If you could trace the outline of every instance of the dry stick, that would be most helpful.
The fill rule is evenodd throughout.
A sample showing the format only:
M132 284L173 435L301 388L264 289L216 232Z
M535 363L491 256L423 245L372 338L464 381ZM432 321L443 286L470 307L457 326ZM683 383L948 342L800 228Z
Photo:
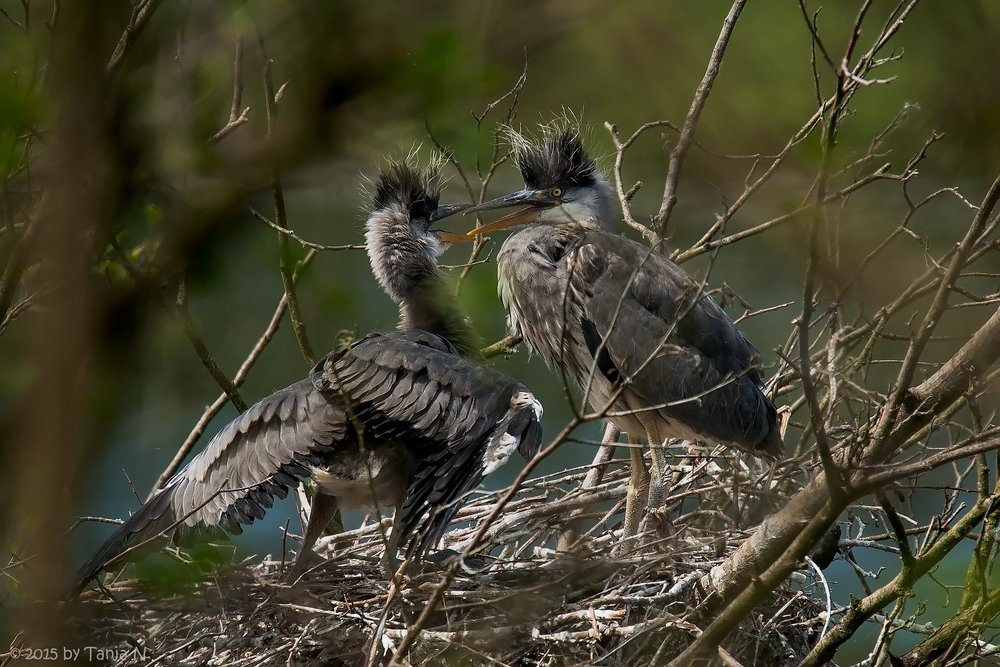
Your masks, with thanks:
M477 154L476 173L480 180L479 190L477 194L464 170L452 152L444 147L435 136L429 123L425 118L425 128L429 138L435 147L456 170L470 198L478 203L485 201L486 191L497 168L507 160L508 156L499 157L500 147L494 135L493 148L490 167L484 177ZM526 82L528 63L527 58L522 73L511 89L487 105L482 115L476 116L474 112L472 114L477 124L477 134L481 131L483 121L490 112L506 99L512 98L502 125L510 125L515 115L520 93ZM456 282L455 293L460 295L472 267L479 263L479 258L486 243L486 238L477 235L474 240L469 259L462 267L463 269ZM481 223L477 215L477 226Z
M7 11L0 7L0 14L10 21L13 25L19 29L23 30L27 34L29 29L13 18ZM25 17L27 21L27 13Z
M489 528L517 492L534 469L538 465L560 446L584 420L577 414L562 430L553 441L527 463L506 492L494 506L489 514L480 523L477 529L463 550L461 558L456 558L432 594L417 620L410 626L393 655L388 667L398 667L401 663L402 657L415 641L425 626L456 575L464 557L469 555L477 549L487 533Z
M798 323L798 337L800 356L800 376L802 389L808 408L812 430L827 479L827 484L832 494L839 494L843 485L841 474L833 459L826 433L825 422L812 380L810 352L810 324L812 317L816 289L815 282L819 261L818 228L821 223L826 223L824 202L827 194L830 166L839 124L840 112L845 91L842 73L838 73L838 86L830 112L830 117L825 129L820 166L816 187L816 201L808 226L808 254L803 289L802 313Z
M326 245L314 243L301 238L292 230L280 226L266 217L252 206L248 207L253 216L279 233L288 237L294 240L304 247L318 251L366 250L366 246L353 244L343 245Z
M930 636L903 656L902 663L908 665L935 664L969 664L971 656L962 661L954 661L943 663L939 661L942 656L948 656L949 652L962 645L968 640L972 640L976 656L996 655L998 649L995 644L991 645L976 639L974 635L981 631L1000 611L1000 591L993 589L976 607L962 610L956 615L931 632Z
M481 352L484 358L489 359L496 356L509 356L517 351L517 346L523 341L523 337L519 334L510 334L504 338L482 349Z
M929 637L905 656L915 663L923 656L924 661L936 659L942 650L972 636L974 632L973 628L978 628L992 620L1000 610L995 606L1000 599L999 591L989 585L988 574L992 567L997 527L1000 520L1000 508L995 502L987 514L967 571L965 586L957 615L932 632ZM990 492L989 483L990 469L984 454L977 457L978 476L977 486L981 500L987 498ZM974 401L970 399L970 406L974 415L974 423L977 430L981 429L981 417ZM1000 495L1000 479L993 487L994 496Z
M753 580L747 588L731 602L697 639L670 663L668 667L684 667L695 664L702 664L717 648L721 642L741 620L755 608L766 596L786 579L789 574L798 568L801 561L847 504L834 503L828 492L821 508L808 522L789 547L763 574Z
M159 477L153 491L162 487L179 468L193 446L204 432L208 424L227 402L227 394L222 394L207 408L178 451L171 462ZM268 326L240 367L233 380L234 386L238 387L242 385L253 366L275 334L287 308L287 297L282 295ZM308 266L318 252L312 249L301 261L293 275L293 281L297 282L303 269Z
M652 223L660 240L664 237L671 212L677 202L676 191L682 162L692 143L695 128L721 66L722 59L740 14L747 0L735 0L725 20L709 61L705 74L697 89L690 108L683 125L676 145L671 153L661 206L658 212L653 218Z
M744 192L737 199L705 234L702 238L689 249L675 258L678 263L703 252L712 249L711 238L722 229L725 225L759 189L773 177L792 150L796 146L810 136L822 119L826 111L833 102L833 97L824 102L806 123L789 140L778 155L774 156L770 165L758 179L751 184L745 186ZM720 243L720 247L726 243Z
M163 310L176 318L184 334L188 338L202 362L213 378L219 385L236 408L241 412L245 411L248 406L240 395L236 387L226 376L208 350L204 342L198 334L191 319L190 315L183 303L168 303L156 289L146 285L144 278L132 263L113 235L109 242L117 255L122 266L139 287L144 289Z
M939 285L932 304L928 310L915 336L912 338L886 407L882 411L873 441L866 460L882 460L887 452L888 437L910 388L914 372L925 347L947 307L949 295L975 245L980 244L981 236L1000 197L1000 176L998 176L990 188L963 239L958 245L942 280Z
M631 212L630 202L641 183L637 183L629 192L625 192L622 177L622 171L625 152L644 132L655 127L666 127L679 132L679 128L670 121L663 120L644 123L625 142L621 141L617 126L609 122L605 122L604 126L609 131L615 146L616 152L613 172L615 188L626 224L638 231L651 246L657 242L656 234L645 225L636 221Z
M800 667L810 667L827 664L839 647L853 636L857 629L873 615L888 604L909 593L913 585L943 559L979 522L991 507L995 499L991 497L979 501L965 516L937 542L922 555L914 559L909 567L904 564L899 574L889 583L861 600L853 600L845 615L823 639L819 641L813 649L800 664Z
M25 268L25 259L27 250L33 242L36 226L33 219L27 226L20 239L16 241L9 253L8 262L0 278L0 311L3 315L4 324L13 319L11 316L14 303L14 298L21 283L21 278Z
M779 225L789 222L811 209L813 205L808 204L746 230L712 241L697 244L674 258L675 262L682 263L692 258L711 251L761 233ZM828 203L847 196L877 180L889 179L896 180L896 176L888 173L889 164L887 163L871 174L834 193L828 194L822 202Z
M263 82L267 123L265 139L271 162L271 186L275 212L275 223L283 229L288 229L282 186L278 169L275 143L276 121L276 102L272 76L272 61L268 58L262 34L259 30L257 36L258 46L263 62ZM288 304L289 315L295 336L304 359L310 367L315 363L315 356L306 334L305 327L295 289L295 284L292 279L291 258L287 235L279 233L278 237L279 257L279 269Z
M622 430L610 422L606 425L605 433L600 446L592 462L581 486L583 490L591 489L600 484L605 470L612 457Z
M886 460L915 433L933 421L932 413L943 403L951 404L963 398L966 392L981 378L1000 355L1000 309L988 321L936 373L909 392L907 402L913 408L885 442L894 447L884 454L882 460Z
M834 301L840 303L863 275L867 268L881 252L887 248L893 240L906 231L913 216L918 210L938 197L948 192L956 194L953 189L944 188L932 193L916 204L912 203L907 193L907 184L910 177L916 173L914 169L917 163L922 159L927 148L944 136L935 133L924 145L916 160L912 160L903 170L899 177L902 185L903 195L908 205L908 209L899 225L868 254L857 267L835 296Z
M589 470L581 486L581 490L589 490L600 484L604 472L612 458L621 432L619 428L610 422L607 422L604 435L601 444L596 453ZM568 521L566 526L560 534L557 543L557 549L561 551L569 550L577 541L582 523L577 519L576 521ZM583 515L589 508L585 507L572 512L569 517Z
M109 78L114 76L120 68L127 53L134 41L150 19L162 0L145 0L134 5L129 24L125 28L112 56L105 68L105 73Z
M953 451L947 451L913 464L892 467L886 472L868 474L856 471L846 498L834 504L824 476L818 476L792 497L783 509L767 518L737 550L703 582L724 600L739 592L699 638L672 663L672 667L689 664L717 644L768 592L781 583L840 513L851 498L873 491L898 478L922 473L949 462L956 457L966 457L1000 447L1000 441L986 441ZM932 421L936 415L961 399L968 387L974 384L1000 356L1000 309L956 354L930 378L912 391L924 397L920 409L914 412L894 432L892 441L902 443L909 436ZM750 573L763 571L756 579Z
M510 98L511 102L507 109L506 117L502 124L509 127L515 116L520 94L526 82L528 67L528 61L526 56L524 66L520 76L513 87L508 92L488 105L481 116L476 117L473 112L477 125L477 135L481 130L483 121L489 113L505 99ZM500 146L495 133L494 138L490 166L484 176L477 153L476 170L477 175L480 179L480 186L477 198L469 187L469 194L479 203L485 201L488 187L496 171L500 165L507 161L508 155L500 156ZM468 265L459 276L456 287L456 293L460 293L471 270L486 244L486 238L477 234L469 259ZM481 218L477 213L476 220L477 227L481 224Z
M993 559L993 552L997 541L996 537L1000 514L995 506L989 513L986 518L967 571L964 591L958 610L963 611L972 607L988 592L990 587L987 578ZM990 469L985 454L977 457L978 476L977 488L980 498L985 498L989 493ZM970 399L970 408L974 415L975 431L981 431L981 418L975 401ZM1000 494L1000 478L992 490L996 494Z
M705 244L746 202L761 186L771 178L793 147L808 137L828 110L834 103L836 96L832 96L820 104L820 108L792 138L775 158L765 173L760 176L726 212L704 237L688 250L675 259L679 263L709 249ZM854 71L846 73L854 88L862 82L867 83L861 77L880 63L873 62L874 54L885 45L887 39L880 39L874 48L860 60ZM885 29L890 37L901 25L902 21L917 2L913 0L907 8L900 15L900 19ZM861 33L856 29L853 34L853 40L847 50L848 54L853 53L854 44ZM807 19L811 31L815 34L814 27ZM841 68L846 72L846 60ZM867 10L863 9L859 16L863 16Z
M218 143L249 120L250 106L240 111L243 89L243 45L242 36L237 40L234 64L234 87L231 110L227 124L207 140L211 144Z

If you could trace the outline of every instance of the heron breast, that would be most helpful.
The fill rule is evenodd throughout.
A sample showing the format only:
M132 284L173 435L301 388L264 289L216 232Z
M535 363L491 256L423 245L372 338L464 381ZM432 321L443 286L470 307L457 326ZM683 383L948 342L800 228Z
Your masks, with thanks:
M396 506L402 502L414 473L415 465L402 444L377 443L374 450L365 457L358 452L336 455L322 467L313 467L310 472L314 481L323 492L338 498L341 507L346 510L361 508L372 510L378 507Z

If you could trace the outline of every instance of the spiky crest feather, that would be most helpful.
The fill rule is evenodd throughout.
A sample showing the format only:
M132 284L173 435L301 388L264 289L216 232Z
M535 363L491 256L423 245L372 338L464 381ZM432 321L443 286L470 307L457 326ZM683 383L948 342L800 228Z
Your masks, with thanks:
M522 133L509 127L503 132L511 145L515 163L527 187L533 189L546 189L558 186L569 186L588 187L593 186L600 176L596 161L584 149L580 127L577 119L571 116L565 116L543 126L541 139L536 141Z

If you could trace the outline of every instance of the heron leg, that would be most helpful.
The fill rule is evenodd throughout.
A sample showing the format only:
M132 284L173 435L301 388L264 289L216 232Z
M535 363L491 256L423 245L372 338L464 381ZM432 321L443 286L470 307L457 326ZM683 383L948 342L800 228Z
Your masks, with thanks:
M399 527L397 524L397 520L400 515L402 504L401 499L395 508L393 516L393 523L389 533L385 539L386 543L382 563L388 581L393 581L400 565L397 557L399 545L398 535Z
M339 514L339 506L338 499L334 496L323 493L317 489L317 492L312 500L310 512L305 532L300 549L290 574L291 578L296 578L316 561L317 555L312 548L327 526Z
M651 477L648 504L651 509L659 509L665 505L667 494L667 475L668 469L667 458L663 446L663 440L660 439L656 427L647 428L647 440L650 446L651 460Z
M626 495L625 517L623 531L623 539L637 535L641 516L646 502L649 485L649 476L647 472L640 440L629 433L631 464L631 474L629 486Z

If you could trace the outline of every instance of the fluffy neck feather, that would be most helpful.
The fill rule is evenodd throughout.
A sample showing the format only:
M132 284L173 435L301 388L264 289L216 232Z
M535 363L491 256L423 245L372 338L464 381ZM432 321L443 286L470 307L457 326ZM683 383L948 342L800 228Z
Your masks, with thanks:
M374 212L368 222L367 241L368 251L373 271L380 285L400 307L399 330L420 329L445 337L464 357L480 360L482 341L463 311L454 290L435 261L443 250L433 235L415 236L410 227L408 212L403 209L390 209Z

